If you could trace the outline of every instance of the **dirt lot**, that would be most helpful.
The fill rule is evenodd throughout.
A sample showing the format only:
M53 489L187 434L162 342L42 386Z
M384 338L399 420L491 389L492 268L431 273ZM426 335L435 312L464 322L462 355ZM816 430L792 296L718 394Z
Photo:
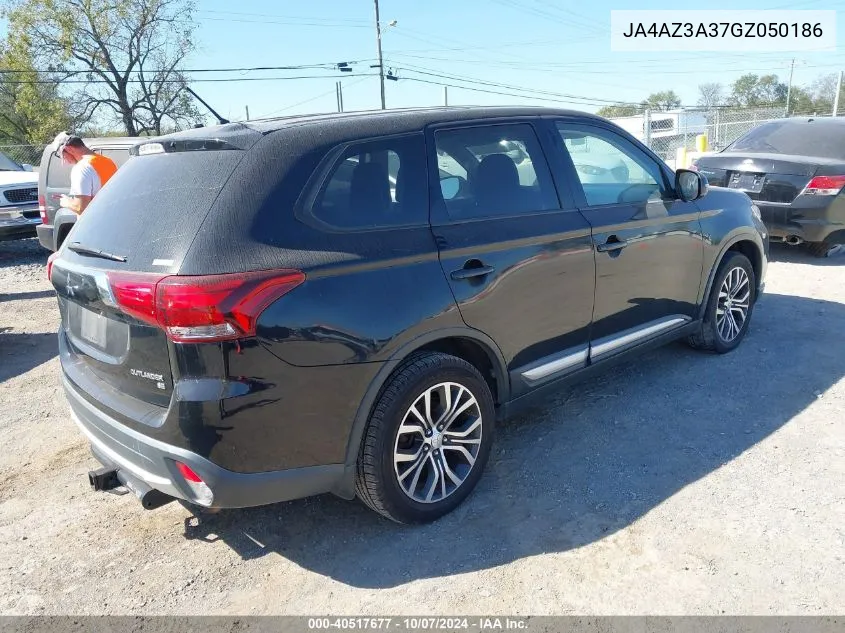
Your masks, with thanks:
M258 509L226 512L197 521L178 503L145 512L133 497L89 493L85 474L95 464L70 418L59 386L55 336L59 316L44 270L45 254L33 240L0 246L0 614L193 614L236 613L333 614L694 614L816 614L845 612L845 259L814 261L800 251L775 250L766 294L758 305L749 336L737 352L723 357L697 353L678 343L563 394L545 409L504 424L480 488L461 509L432 526L410 528L393 525L359 505L328 496Z

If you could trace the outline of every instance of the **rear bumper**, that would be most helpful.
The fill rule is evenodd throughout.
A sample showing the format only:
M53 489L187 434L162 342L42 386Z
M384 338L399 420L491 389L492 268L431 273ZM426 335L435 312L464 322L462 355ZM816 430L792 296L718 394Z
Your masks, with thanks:
M0 207L0 240L17 239L36 236L36 227L40 224L41 220L39 214L34 217L27 217L23 214L30 214L38 212L38 204L31 205L7 206Z
M92 453L103 465L115 468L127 478L136 480L167 495L196 504L191 491L179 474L174 463L183 462L199 475L212 491L214 496L210 508L235 508L257 506L296 499L332 491L344 477L343 464L305 467L279 471L244 474L227 470L194 453L148 437L121 424L84 399L68 379L63 377L63 383L73 419L91 444Z
M829 239L837 243L845 243L845 198L841 195L830 200L825 206L811 206L825 202L821 200L804 200L805 196L801 196L792 203L772 203L761 201L753 201L761 210L762 218L774 241L796 236L807 242L823 242Z
M51 251L55 251L54 240L54 225L40 224L36 226L37 237L40 243L43 247Z

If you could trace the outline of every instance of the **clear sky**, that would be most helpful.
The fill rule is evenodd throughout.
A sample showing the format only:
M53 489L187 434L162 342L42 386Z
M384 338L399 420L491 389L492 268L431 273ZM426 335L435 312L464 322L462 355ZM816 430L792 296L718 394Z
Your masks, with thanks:
M807 85L819 75L845 69L845 48L840 44L835 52L723 53L612 53L609 38L610 10L621 9L703 8L664 0L593 0L589 2L566 0L380 0L382 25L397 21L383 33L384 64L398 73L399 81L387 81L387 107L442 104L443 86L418 81L460 84L459 79L497 83L529 90L534 98L514 95L523 91L474 83L476 89L513 93L502 95L449 87L450 104L555 104L593 111L607 101L638 101L657 90L674 89L686 105L697 102L697 85L718 80L726 85L745 72L778 74L785 82L791 58L795 58L794 83ZM379 107L379 87L374 68L376 49L373 0L313 0L306 2L251 0L197 0L198 49L188 64L193 68L307 65L357 61L342 79L345 110ZM226 117L241 120L248 105L252 117L336 110L335 83L338 72L327 67L297 70L193 75L194 79L317 76L309 79L215 83L195 82L191 86ZM840 41L845 35L845 0L708 0L707 9L839 9L837 29ZM454 76L451 80L425 73Z

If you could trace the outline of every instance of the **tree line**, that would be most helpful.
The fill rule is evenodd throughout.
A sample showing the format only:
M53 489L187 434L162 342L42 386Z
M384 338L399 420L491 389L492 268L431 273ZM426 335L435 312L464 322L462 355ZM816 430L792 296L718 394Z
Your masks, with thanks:
M194 49L195 7L191 0L0 0L0 15L8 21L6 41L0 40L0 143L41 144L61 130L75 130L92 135L118 129L127 136L158 135L169 130L201 123L203 118L185 88L184 61Z
M786 107L789 92L789 114L830 114L833 108L838 78L837 74L829 74L818 76L811 84L804 86L793 85L791 89L775 74L759 75L751 73L741 76L727 87L719 82L703 83L699 85L697 107L708 109L719 107ZM639 115L647 109L655 111L664 111L680 108L682 104L680 97L671 89L653 93L639 103L606 106L598 110L599 115L609 118ZM845 88L840 95L840 109L845 110Z

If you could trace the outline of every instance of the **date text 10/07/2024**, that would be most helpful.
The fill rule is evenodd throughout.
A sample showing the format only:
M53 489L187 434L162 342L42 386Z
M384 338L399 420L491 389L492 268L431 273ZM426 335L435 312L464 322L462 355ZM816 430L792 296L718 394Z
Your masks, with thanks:
M363 630L372 629L417 631L422 630L468 630L491 631L522 630L527 629L528 624L526 619L505 617L478 617L474 618L452 617L414 617L392 618L366 617L325 617L321 618L308 618L308 630L330 630L334 629L351 630Z

